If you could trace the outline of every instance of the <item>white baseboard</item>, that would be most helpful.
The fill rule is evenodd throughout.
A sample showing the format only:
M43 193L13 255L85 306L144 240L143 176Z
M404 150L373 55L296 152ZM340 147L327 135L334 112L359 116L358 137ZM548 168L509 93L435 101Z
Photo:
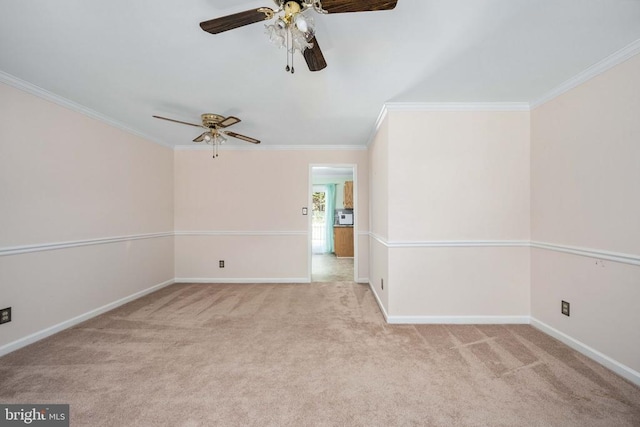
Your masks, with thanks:
M434 316L394 316L388 314L378 296L370 281L369 286L387 323L390 324L530 324L530 316L526 315L522 316Z
M96 309L60 323L12 342L0 347L0 357L61 331L69 328L113 309L158 290L174 283L174 278L164 282L133 294L121 299L105 305Z
M640 386L640 373L629 367L613 359L560 331L532 317L531 322L532 326L555 338L591 359L597 362L638 386Z
M389 317L379 297L370 281L368 281L369 286L373 294L382 313L388 324L388 319Z
M284 283L288 284L293 283L311 283L308 277L303 278L231 278L176 278L174 283L200 283L223 284L265 284Z
M530 324L530 316L497 316L477 315L475 316L388 316L387 322L391 324Z

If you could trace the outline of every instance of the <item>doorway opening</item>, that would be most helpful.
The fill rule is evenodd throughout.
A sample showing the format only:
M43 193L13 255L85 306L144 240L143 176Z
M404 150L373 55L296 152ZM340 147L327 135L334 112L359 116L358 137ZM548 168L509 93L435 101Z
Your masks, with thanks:
M309 221L310 231L309 257L310 261L310 281L317 282L355 281L356 271L357 248L354 230L356 226L355 221L355 165L313 165L310 169L310 197L311 213Z

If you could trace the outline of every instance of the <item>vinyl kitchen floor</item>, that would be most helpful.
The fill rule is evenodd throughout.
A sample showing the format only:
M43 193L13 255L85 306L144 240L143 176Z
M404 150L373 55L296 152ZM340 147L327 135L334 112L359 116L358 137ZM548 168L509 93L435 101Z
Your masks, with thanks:
M314 254L312 258L312 282L319 282L354 281L354 258L338 258L333 254Z

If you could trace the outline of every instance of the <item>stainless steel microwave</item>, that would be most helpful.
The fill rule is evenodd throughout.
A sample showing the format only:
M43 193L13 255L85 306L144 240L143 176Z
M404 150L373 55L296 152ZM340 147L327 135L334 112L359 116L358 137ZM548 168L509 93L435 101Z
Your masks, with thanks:
M353 214L351 213L340 213L338 216L338 224L341 225L353 225Z

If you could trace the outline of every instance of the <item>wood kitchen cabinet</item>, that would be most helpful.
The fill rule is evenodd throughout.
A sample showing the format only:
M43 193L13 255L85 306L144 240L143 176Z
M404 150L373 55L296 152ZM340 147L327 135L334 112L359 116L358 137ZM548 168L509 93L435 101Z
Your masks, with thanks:
M346 226L341 227L335 226L334 229L334 250L337 257L354 257L354 240L353 227L351 226L346 227Z
M346 181L344 184L344 208L347 209L353 209L353 181Z

